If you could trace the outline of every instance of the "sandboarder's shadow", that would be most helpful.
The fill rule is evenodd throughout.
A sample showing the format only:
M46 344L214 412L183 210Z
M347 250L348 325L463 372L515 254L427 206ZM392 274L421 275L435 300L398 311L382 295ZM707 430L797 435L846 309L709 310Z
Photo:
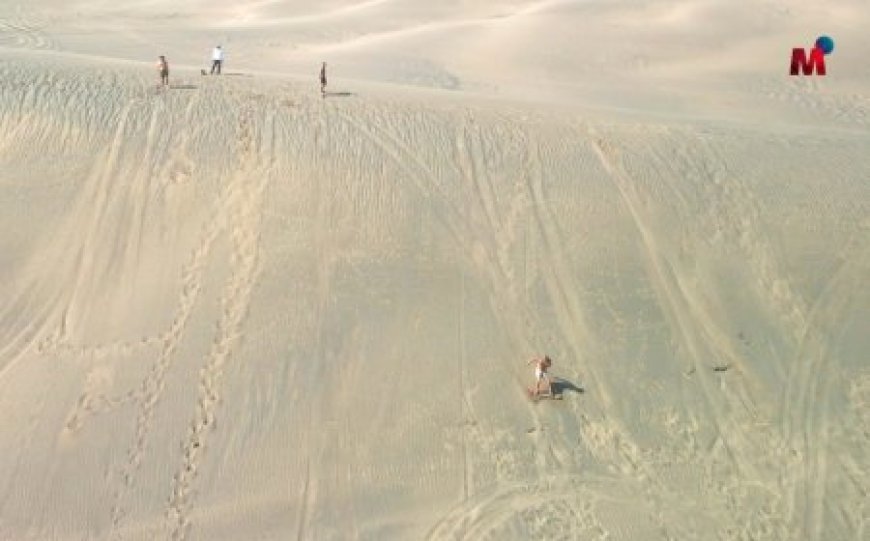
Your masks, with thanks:
M351 97L355 95L355 94L346 91L336 92L331 92L327 91L322 94L323 98L332 97Z
M551 387L553 395L558 396L567 391L574 392L581 394L585 393L585 390L581 387L576 386L575 384L563 378L555 377L552 378Z

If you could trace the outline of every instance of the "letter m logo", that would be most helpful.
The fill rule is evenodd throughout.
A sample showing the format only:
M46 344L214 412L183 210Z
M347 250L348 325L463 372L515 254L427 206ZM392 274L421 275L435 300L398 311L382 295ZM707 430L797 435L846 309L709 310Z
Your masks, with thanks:
M804 48L793 48L790 69L790 75L795 76L801 73L804 75L812 75L814 72L821 76L826 75L826 69L823 50L818 47L814 47L810 52L808 59Z

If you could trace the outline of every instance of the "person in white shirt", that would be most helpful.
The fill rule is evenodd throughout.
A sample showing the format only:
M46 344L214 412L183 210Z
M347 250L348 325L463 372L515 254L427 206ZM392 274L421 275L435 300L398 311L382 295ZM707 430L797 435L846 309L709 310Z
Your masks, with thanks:
M224 58L224 52L221 45L217 45L213 50L212 55L212 61L213 61L210 74L217 72L219 76L221 73L221 69Z

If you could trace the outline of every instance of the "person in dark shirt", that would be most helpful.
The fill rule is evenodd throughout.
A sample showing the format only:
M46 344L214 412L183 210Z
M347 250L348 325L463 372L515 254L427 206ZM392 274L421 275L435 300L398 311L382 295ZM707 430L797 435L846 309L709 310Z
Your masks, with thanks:
M169 87L169 65L166 57L161 55L157 64L157 68L160 78L160 82L158 86Z
M322 96L326 95L327 78L326 73L326 66L327 66L326 62L322 62L322 66L320 72L320 76L321 92Z

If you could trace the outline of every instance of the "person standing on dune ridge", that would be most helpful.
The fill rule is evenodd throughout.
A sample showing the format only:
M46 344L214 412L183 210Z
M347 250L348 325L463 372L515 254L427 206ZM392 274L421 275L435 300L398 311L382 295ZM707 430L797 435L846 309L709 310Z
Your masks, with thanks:
M160 79L160 83L158 84L158 88L161 86L165 87L169 87L169 65L167 60L165 56L161 55L157 64L157 68Z
M327 66L326 62L322 62L322 66L320 71L320 75L321 93L324 98L326 94L327 79L326 70L326 66Z
M224 59L224 52L221 45L217 45L213 50L212 55L212 65L210 73L213 75L216 71L219 76L221 73L222 64Z

